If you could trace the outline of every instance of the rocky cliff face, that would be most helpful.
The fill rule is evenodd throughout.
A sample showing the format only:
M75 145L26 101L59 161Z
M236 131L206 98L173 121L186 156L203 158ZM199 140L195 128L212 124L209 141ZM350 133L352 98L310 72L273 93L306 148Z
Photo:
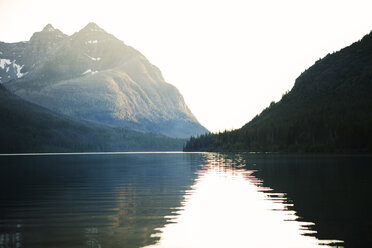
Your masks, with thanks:
M14 43L0 43L0 82L12 92L27 100L63 114L79 119L87 120L147 132L159 133L174 137L186 137L207 132L205 128L201 126L186 105L181 94L174 86L165 82L159 69L153 65L139 52L106 32L94 23L90 23L84 28L71 36L67 36L49 24L40 32L35 33L28 42Z

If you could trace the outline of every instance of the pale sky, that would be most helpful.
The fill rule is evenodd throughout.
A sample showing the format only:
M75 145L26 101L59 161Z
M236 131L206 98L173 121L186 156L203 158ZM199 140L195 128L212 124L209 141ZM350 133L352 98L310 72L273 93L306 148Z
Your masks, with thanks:
M48 22L66 34L70 35L78 31L90 22L95 22L102 28L141 52L155 65L160 68L166 81L176 86L184 97L187 104L202 125L212 131L239 128L258 114L273 101L278 101L284 92L291 89L297 77L317 60L360 39L372 30L372 0L314 0L310 1L294 0L255 0L187 0L183 1L171 0L107 0L103 1L81 0L0 0L0 41L11 42L29 40L33 33L41 30Z

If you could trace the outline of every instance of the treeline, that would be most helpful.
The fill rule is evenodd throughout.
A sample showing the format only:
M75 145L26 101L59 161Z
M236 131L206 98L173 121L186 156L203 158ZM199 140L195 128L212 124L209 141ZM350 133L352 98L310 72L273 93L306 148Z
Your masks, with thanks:
M293 89L282 97L278 103L273 103L260 114L240 129L213 134L207 134L191 138L184 147L184 151L230 151L277 152L372 152L372 35L368 34L360 41L336 53L328 55L316 63L297 78Z
M227 131L215 134L211 133L202 135L198 137L193 137L188 141L184 147L184 151L239 151L262 152L364 152L372 152L372 119L370 115L366 120L363 114L355 114L339 119L335 116L325 116L315 119L310 117L297 120L293 122L270 123L257 126L252 126L232 131Z

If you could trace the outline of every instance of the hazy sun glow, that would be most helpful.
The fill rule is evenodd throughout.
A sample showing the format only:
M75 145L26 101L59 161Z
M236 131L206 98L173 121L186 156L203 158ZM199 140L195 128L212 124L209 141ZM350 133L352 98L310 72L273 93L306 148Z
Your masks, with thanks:
M340 0L314 1L285 0L281 1L264 1L232 0L226 1L198 0L180 1L169 0L103 1L81 0L77 1L67 0L62 1L52 0L0 0L0 41L12 42L30 39L33 32L40 31L48 22L68 35L81 29L89 22L94 22L110 33L142 52L152 63L161 69L166 81L176 86L183 95L188 106L202 124L212 131L235 128L239 127L261 112L273 100L278 101L282 94L293 86L295 78L318 59L342 48L360 39L372 29L371 0L344 1Z

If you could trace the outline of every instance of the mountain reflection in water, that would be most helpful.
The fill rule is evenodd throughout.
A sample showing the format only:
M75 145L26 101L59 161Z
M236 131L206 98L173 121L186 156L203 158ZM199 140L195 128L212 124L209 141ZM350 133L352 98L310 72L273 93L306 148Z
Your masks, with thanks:
M185 191L193 182L195 177L194 173L200 164L200 154L157 154L91 154L47 156L0 156L0 248L17 247L37 248L44 247L64 247L75 248L86 247L93 248L139 247L155 243L158 239L151 237L155 230L170 221L164 216L171 216L175 209L179 208Z

